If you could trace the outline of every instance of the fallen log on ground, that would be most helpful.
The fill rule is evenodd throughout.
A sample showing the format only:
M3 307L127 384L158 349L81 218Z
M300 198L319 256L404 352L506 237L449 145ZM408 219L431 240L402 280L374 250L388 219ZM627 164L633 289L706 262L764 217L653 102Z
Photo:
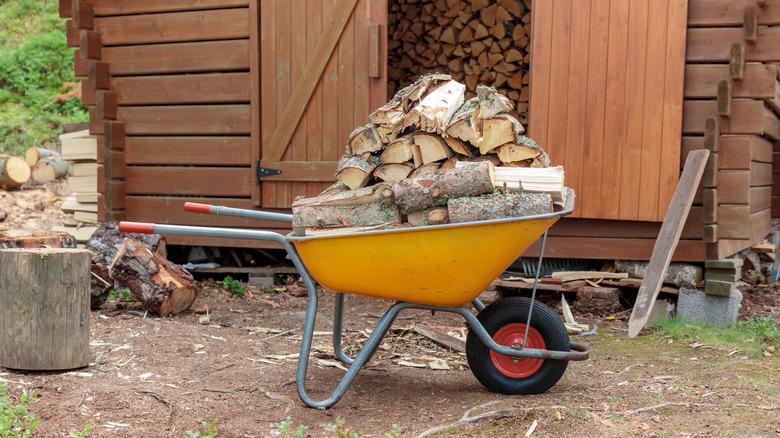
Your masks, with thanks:
M156 313L162 316L179 313L188 309L197 297L197 288L191 274L178 265L151 251L142 243L126 237L109 269L109 273L112 279L126 286L141 303L145 309Z

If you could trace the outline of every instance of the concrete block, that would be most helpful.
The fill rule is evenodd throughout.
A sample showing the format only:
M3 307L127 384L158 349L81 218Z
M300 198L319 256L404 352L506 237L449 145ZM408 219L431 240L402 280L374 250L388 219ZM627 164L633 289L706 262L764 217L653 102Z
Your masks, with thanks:
M677 307L677 315L682 321L702 323L717 326L721 326L732 325L736 323L739 309L741 307L742 295L737 289L729 297L721 296L709 295L697 290L681 288L679 292Z
M248 285L260 288L270 287L274 287L274 276L254 276L250 274L248 280Z
M699 266L680 263L672 263L667 270L664 283L668 283L673 284L679 287L695 287L702 282L703 274L703 269ZM637 278L645 278L648 263L643 262L615 260L615 265L617 272L628 273L630 277Z
M705 272L705 280L713 280L729 282L736 283L740 278L741 274L735 270L731 269L727 269L707 268Z
M647 327L656 327L661 325L661 323L670 319L674 305L665 300L656 300L653 306L647 323Z
M739 269L742 267L743 261L742 259L738 259L733 259L711 260L705 260L705 268L728 269Z
M715 280L707 280L705 283L705 293L712 295L722 296L727 297L731 296L732 293L737 290L734 282L723 281Z

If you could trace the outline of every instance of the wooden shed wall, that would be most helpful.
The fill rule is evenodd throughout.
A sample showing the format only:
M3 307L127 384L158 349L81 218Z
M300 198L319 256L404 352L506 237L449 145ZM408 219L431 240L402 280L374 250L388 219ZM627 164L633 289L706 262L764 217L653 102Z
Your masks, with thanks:
M310 80L324 31L334 24L318 0L297 0L281 4L274 0L178 0L163 2L144 0L61 0L63 16L68 16L69 44L77 48L74 68L84 79L84 103L90 106L92 131L101 137L103 217L200 225L215 225L213 218L181 212L182 201L207 196L209 202L248 208L257 205L283 209L296 194L314 194L327 180L347 132L384 100L384 47L373 38L385 36L381 23L388 4L383 0L330 1L333 5L353 2L353 11L338 34L332 55L314 78L314 89L295 125L287 148L274 144L278 128L303 78ZM718 83L732 72L732 43L743 43L748 63L742 81L731 80L731 117L719 117L721 136L718 170L697 199L674 259L696 261L727 255L750 244L767 230L767 184L766 148L778 138L775 98L774 62L780 61L780 34L773 26L780 23L780 0L768 0L757 12L757 38L754 44L745 40L744 11L754 2L746 0L689 0L683 115L683 145L673 152L675 164L688 150L705 146L705 121L718 110ZM546 252L549 257L648 259L659 230L662 204L656 204L657 216L648 221L570 218L553 227ZM286 166L287 174L269 179L260 187L254 180L254 163L262 159L266 165ZM241 246L255 243L177 237L172 243ZM278 224L220 218L218 225L274 229ZM301 34L285 30L293 9L305 15ZM565 154L564 163L577 175L577 155ZM669 157L661 156L659 171L676 177L678 173L669 171ZM346 109L331 103L335 98L353 103ZM377 54L378 67L371 56L361 57L364 49ZM604 0L590 0L591 13ZM747 150L752 154L747 162L739 151ZM556 0L550 4L575 4L569 0ZM277 155L281 147L282 155L269 160L269 151ZM262 94L267 81L275 85Z

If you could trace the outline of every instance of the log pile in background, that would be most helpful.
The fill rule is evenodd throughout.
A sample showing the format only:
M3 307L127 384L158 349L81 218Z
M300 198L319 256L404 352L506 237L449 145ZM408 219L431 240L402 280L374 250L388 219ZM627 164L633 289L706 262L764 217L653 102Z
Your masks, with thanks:
M388 19L389 25L388 57L389 95L393 94L401 88L410 84L418 77L426 73L446 72L467 86L467 99L475 94L478 83L490 84L511 100L517 109L521 123L526 124L529 98L529 70L531 23L530 0L391 0Z
M308 235L461 222L548 213L564 202L563 171L562 167L552 167L545 151L524 133L524 127L513 114L514 103L492 87L477 85L475 98L465 99L466 86L443 74L428 74L399 91L392 99L369 116L369 123L354 130L348 138L345 155L340 160L336 175L338 182L315 198L297 198L293 204L293 227L296 233Z
M6 190L19 188L29 180L31 175L30 167L27 164L22 158L10 156L0 156L0 189Z

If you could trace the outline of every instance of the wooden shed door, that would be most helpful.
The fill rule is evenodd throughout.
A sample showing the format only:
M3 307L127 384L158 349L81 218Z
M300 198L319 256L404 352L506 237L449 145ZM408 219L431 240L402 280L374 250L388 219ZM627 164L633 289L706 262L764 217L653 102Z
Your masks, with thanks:
M661 221L679 176L686 35L687 0L539 0L534 2L531 69L530 134L549 151L554 162L565 165L567 184L576 189L578 205L576 215L587 218Z
M301 195L314 196L335 180L334 174L337 160L342 155L348 134L356 127L367 122L368 113L386 100L386 67L385 38L387 15L387 0L261 0L259 9L260 31L261 168L279 170L280 174L263 178L260 190L261 206L269 208L289 208L294 198Z

